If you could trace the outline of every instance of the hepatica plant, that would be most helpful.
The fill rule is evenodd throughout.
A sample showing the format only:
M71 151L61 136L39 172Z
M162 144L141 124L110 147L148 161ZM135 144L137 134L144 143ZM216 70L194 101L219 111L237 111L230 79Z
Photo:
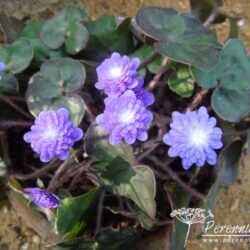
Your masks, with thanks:
M0 19L6 42L0 49L0 129L0 171L8 198L19 214L33 226L35 231L52 244L49 249L110 249L136 249L136 240L145 235L141 230L155 232L164 227L171 232L170 243L173 249L182 249L185 242L186 229L171 215L172 204L176 208L195 206L205 211L213 210L221 187L231 185L237 180L238 164L244 144L249 140L250 84L250 59L244 44L237 38L238 28L236 18L217 11L222 1L202 1L191 1L192 13L178 12L171 8L144 7L132 18L107 15L90 21L82 7L69 7L47 20L34 20L18 25L3 13ZM217 41L215 34L216 23L230 19L231 28L228 39L223 45ZM166 226L164 222L174 219L175 228Z

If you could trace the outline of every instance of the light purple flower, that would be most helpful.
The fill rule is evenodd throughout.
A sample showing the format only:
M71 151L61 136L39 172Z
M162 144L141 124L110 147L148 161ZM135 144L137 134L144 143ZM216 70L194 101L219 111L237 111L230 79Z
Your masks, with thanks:
M0 73L5 70L6 66L4 62L0 61ZM1 79L1 74L0 76L0 81Z
M141 141L145 141L148 137L147 130L149 126L152 121L153 117L152 112L148 111L141 101L137 98L132 90L127 90L124 94L119 97L115 98L111 98L109 97L105 99L105 108L104 113L97 116L96 120L99 125L105 129L110 133L109 141L112 145L120 143L123 137L127 143L130 144L134 143L137 139Z
M143 78L138 78L138 86L132 89L136 96L136 98L142 101L145 107L149 106L153 104L155 99L154 100L154 96L153 94L149 92L144 90L143 88L144 80Z
M56 207L60 206L60 198L55 195L40 188L25 188L24 191L29 194L29 196L36 205L42 208L56 208Z
M127 56L122 56L114 51L110 58L106 59L102 62L100 66L98 66L96 70L97 72L98 81L95 85L96 88L104 91L108 96L113 97L117 97L124 93L126 90L134 88L138 85L137 70L139 66L140 62L139 58L135 58L131 59Z
M164 143L170 146L167 154L171 157L176 157L178 156L182 158L182 164L184 169L189 169L195 163L198 167L203 166L207 162L212 165L216 164L217 159L217 155L214 149L220 149L223 145L221 141L222 134L222 130L216 126L216 120L213 116L209 118L209 116L205 107L201 107L196 111L188 111L185 115L178 112L173 112L172 117L173 121L170 125L171 128L169 132L164 135L163 140Z
M31 143L31 147L36 153L40 154L40 160L43 162L48 162L57 155L62 161L66 159L70 156L69 148L74 145L74 143L82 138L83 134L81 129L74 126L72 122L69 118L69 114L68 110L64 108L61 108L56 111L42 111L36 119L35 124L31 127L31 131L25 133L23 138L26 142Z
M4 62L0 61L0 72L4 70L5 70L6 66Z

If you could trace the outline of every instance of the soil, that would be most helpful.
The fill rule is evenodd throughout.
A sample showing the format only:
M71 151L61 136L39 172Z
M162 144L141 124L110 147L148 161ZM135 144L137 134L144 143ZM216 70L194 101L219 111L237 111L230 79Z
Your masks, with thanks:
M4 10L7 14L20 19L33 19L46 18L52 16L64 8L69 5L79 5L84 7L88 14L88 19L94 19L104 14L114 14L124 16L134 16L141 6L148 5L170 7L185 11L189 11L189 4L187 0L179 1L175 0L89 0L0 0L0 10ZM239 179L238 183L222 190L219 196L215 212L215 223L223 225L246 225L250 220L250 191L249 187L250 179L250 156L243 156L239 170ZM32 230L28 229L10 206L5 202L0 204L0 250L37 250L44 249L45 244L41 240ZM238 16L242 18L241 23L240 37L243 41L250 53L250 0L224 0L224 9L227 13ZM201 249L214 250L249 249L249 243L246 247L242 244L233 245L231 244L222 244L202 243L199 239L189 240L187 250L197 250ZM146 244L140 249L149 250L164 249L165 241L165 233L150 239L154 244ZM218 28L220 41L224 41L227 37L229 26L228 21L216 27ZM196 237L192 234L191 239ZM160 245L157 248L156 244Z

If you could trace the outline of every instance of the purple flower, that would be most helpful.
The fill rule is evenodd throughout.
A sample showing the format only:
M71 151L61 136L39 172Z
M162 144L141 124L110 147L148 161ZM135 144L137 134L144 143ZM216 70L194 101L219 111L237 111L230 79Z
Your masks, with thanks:
M0 73L5 70L6 66L4 62L0 61ZM1 79L1 74L0 76L0 81Z
M111 97L117 97L124 93L128 89L132 89L138 85L137 70L141 61L137 58L130 59L128 56L122 56L116 52L112 53L111 57L103 61L100 66L97 67L96 72L97 70L98 81L95 85L96 89L104 90L107 95Z
M6 66L4 62L0 61L0 72L4 70L5 70Z
M57 155L62 161L68 158L70 154L69 149L74 143L82 138L83 134L81 129L74 126L72 122L69 118L69 113L66 108L61 108L56 111L42 111L36 119L35 124L31 127L31 131L25 133L23 138L26 142L31 143L31 146L36 153L40 154L40 160L43 162L48 162Z
M127 90L124 94L119 97L115 98L111 98L109 97L105 99L105 108L104 113L97 116L96 120L99 125L105 129L110 133L109 141L112 145L121 143L123 137L127 143L130 144L134 143L136 139L143 141L147 140L148 137L147 130L153 118L152 113L146 109L142 102L137 98L132 90Z
M188 169L194 164L200 167L204 165L205 161L212 165L216 164L217 158L216 153L214 149L220 149L223 145L221 141L222 134L222 130L216 126L216 120L213 116L209 118L209 116L205 107L200 107L198 111L187 112L186 114L182 114L178 112L173 112L172 117L173 121L170 125L171 128L169 132L164 135L163 140L164 143L171 146L170 147L167 154L171 157L176 157L178 156L182 158L182 164L184 169Z
M154 96L153 94L149 92L144 90L143 87L144 82L143 78L138 78L138 83L137 87L136 87L132 89L135 94L136 98L142 101L145 107L152 105L154 102Z
M25 188L24 191L29 194L29 196L36 205L42 208L55 208L59 206L60 206L60 199L55 195L42 189L38 188Z

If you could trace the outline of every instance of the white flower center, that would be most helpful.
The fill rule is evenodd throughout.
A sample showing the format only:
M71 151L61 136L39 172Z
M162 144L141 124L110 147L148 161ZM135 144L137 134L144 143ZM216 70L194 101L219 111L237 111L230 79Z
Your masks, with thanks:
M46 139L52 140L56 138L58 136L58 132L56 128L51 127L47 127L45 131L44 129L44 132L43 137Z
M190 136L191 143L196 146L203 146L207 144L208 134L205 130L198 128L193 130Z
M119 116L119 120L122 124L123 123L127 124L133 121L134 119L134 112L130 110L127 110L123 112L121 111Z
M115 78L120 77L122 72L121 68L119 67L115 67L113 68L109 71L111 76Z

